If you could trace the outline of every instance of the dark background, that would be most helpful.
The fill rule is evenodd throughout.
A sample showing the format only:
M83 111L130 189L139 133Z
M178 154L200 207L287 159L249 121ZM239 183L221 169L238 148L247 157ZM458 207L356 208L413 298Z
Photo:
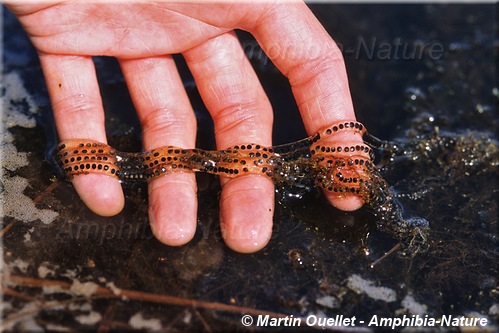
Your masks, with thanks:
M328 205L317 190L296 201L284 200L277 205L273 237L267 247L254 255L234 253L224 245L218 225L218 182L213 176L199 175L199 229L193 242L178 248L164 246L153 238L148 226L146 190L140 187L126 188L127 200L125 211L113 218L96 217L83 205L70 184L54 180L55 171L46 155L56 142L47 94L36 53L15 18L4 9L3 74L16 73L38 108L31 116L25 97L2 92L6 104L16 111L36 118L36 128L8 127L18 151L29 152L29 165L13 171L4 170L4 179L21 176L30 182L23 194L37 200L37 208L57 210L58 218L50 224L23 221L7 215L3 220L3 257L4 329L11 330L30 328L114 331L133 330L153 324L172 331L197 330L215 331L246 330L240 323L241 313L305 316L312 314L333 317L338 314L368 321L374 314L387 317L418 314L435 318L445 315L485 316L497 329L498 316L497 291L497 167L499 160L497 145L497 47L496 4L374 4L314 4L309 6L343 50L357 117L376 136L398 145L398 152L378 152L380 170L395 191L406 215L423 217L430 222L429 251L405 256L399 250L370 267L398 242L394 238L375 229L376 219L364 209L351 213L340 212ZM110 144L124 150L140 150L140 128L115 59L95 58L106 114ZM274 142L283 144L306 136L287 81L265 57L250 54L250 58L275 109ZM199 121L198 147L214 148L211 122L181 57L176 59ZM395 290L397 300L389 302L356 290L349 282L357 275L377 286ZM420 56L409 55L424 44L442 46L440 57L426 51ZM76 292L75 281L102 287L87 295ZM255 44L248 34L238 31L243 46ZM124 290L125 298L108 291L115 286ZM152 319L141 327L132 318ZM395 52L396 44L406 47L409 53ZM359 45L374 45L372 55ZM47 276L39 273L48 268L52 273ZM50 284L59 291L41 286ZM391 52L383 53L383 48L391 47Z

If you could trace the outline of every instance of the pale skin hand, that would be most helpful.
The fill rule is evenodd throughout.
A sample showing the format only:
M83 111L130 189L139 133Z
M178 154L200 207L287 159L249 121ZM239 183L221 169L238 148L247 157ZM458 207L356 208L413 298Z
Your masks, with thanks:
M22 4L18 2L7 3L7 7L16 14L38 51L51 100L60 139L87 138L105 142L104 113L94 67L91 57L99 54L118 58L143 129L143 145L145 150L167 145L193 148L195 143L196 119L170 54L181 53L189 66L204 102L213 118L218 149L249 142L270 146L273 115L270 103L232 30L238 28L251 32L280 71L289 79L307 131L310 134L339 119L355 119L342 56L336 45L306 6L300 2L239 4L226 2L208 5L160 3L64 3ZM261 176L251 175L228 180L222 178L221 209L221 224L224 238L228 246L239 252L254 252L264 247L270 240L274 207L274 186L270 180ZM154 235L165 244L180 245L187 243L195 234L197 207L195 176L189 173L175 173L149 182L149 218ZM73 184L86 205L97 214L111 216L120 212L124 205L123 193L118 180L104 175L90 174L73 178ZM363 204L357 197L335 198L329 195L331 203L342 210L355 210ZM347 133L354 140L361 142L361 137Z

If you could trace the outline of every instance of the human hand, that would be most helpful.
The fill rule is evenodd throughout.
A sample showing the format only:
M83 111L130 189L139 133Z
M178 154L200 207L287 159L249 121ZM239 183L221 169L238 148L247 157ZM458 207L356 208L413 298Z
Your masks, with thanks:
M224 2L219 4L127 3L91 3L79 2L28 4L6 2L7 7L17 16L39 53L60 139L87 138L105 142L104 113L91 55L113 56L118 59L143 128L143 145L145 150L170 145L192 149L195 143L196 119L171 56L175 52L183 55L194 77L202 98L214 121L217 147L221 149L238 144L253 142L270 147L273 116L271 106L233 31L236 27L252 33L269 57L290 82L307 131L310 135L338 119L355 120L343 59L339 49L303 2L241 4ZM228 246L239 252L254 252L264 247L270 238L274 208L274 185L270 179L255 174L231 179L222 179L221 218L222 234ZM193 237L196 226L197 202L195 176L191 173L173 173L149 182L149 215L152 232L161 242L171 245L185 244ZM114 178L99 174L89 174L73 178L73 183L81 198L89 208L99 215L110 216L120 212L125 204L120 183ZM339 197L326 193L332 204L343 210L355 210L363 204L358 197ZM362 142L360 136L347 132L345 140Z

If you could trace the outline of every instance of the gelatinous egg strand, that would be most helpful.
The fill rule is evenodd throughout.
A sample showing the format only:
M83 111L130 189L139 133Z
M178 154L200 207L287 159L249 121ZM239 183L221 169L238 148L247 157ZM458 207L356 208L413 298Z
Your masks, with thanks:
M291 143L272 147L267 147L252 143L239 145L220 150L185 149L172 146L160 147L149 151L137 153L121 152L103 143L86 139L76 139L63 141L57 146L56 159L65 176L70 179L76 175L92 173L101 173L112 176L126 183L152 180L165 174L176 172L204 172L232 178L252 174L263 175L273 180L276 185L281 187L308 188L313 184L340 197L359 196L379 218L378 227L401 237L414 233L411 224L402 219L399 207L395 201L387 183L380 175L373 162L374 156L371 146L383 146L384 142L370 135L361 123L352 121L339 121L305 139ZM346 141L337 134L345 132L355 133L364 137L364 143Z

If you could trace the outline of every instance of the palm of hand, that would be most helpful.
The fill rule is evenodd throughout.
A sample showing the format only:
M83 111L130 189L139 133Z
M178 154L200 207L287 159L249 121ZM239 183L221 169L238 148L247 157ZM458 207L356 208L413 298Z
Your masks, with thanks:
M218 14L207 21L206 11L202 7L191 5L176 5L163 3L157 4L116 4L82 3L74 4L63 3L29 13L34 9L26 5L20 5L17 12L23 13L19 17L37 49L45 53L83 55L101 55L114 56L120 58L141 58L183 52L197 46L203 42L233 29L242 13L240 8L236 11L234 7L220 5L212 10ZM231 18L228 23L224 18ZM224 28L224 24L229 27Z

